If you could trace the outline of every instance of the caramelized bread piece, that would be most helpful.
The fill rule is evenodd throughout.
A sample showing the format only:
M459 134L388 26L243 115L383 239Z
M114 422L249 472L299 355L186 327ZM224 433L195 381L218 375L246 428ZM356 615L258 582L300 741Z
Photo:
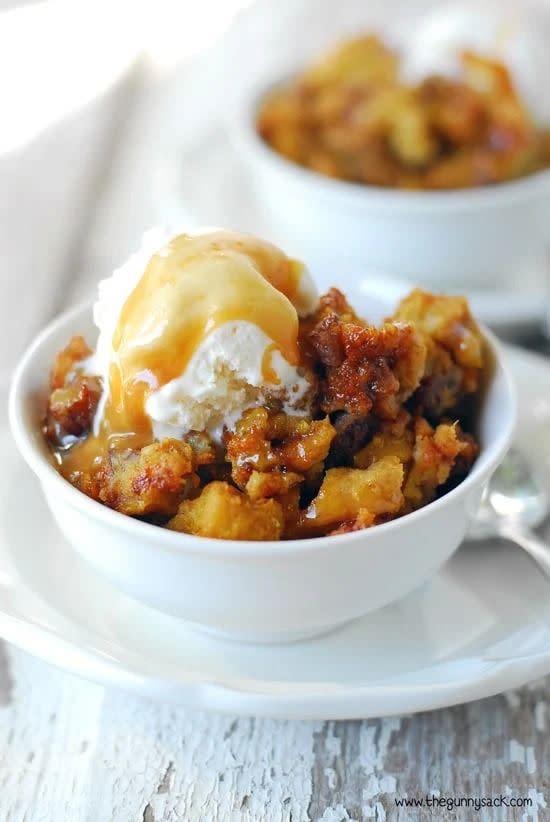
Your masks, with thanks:
M50 373L50 393L44 426L44 432L49 441L55 445L66 445L68 440L81 437L91 430L93 420L102 392L101 380L97 377L84 375L79 367L92 352L82 336L74 336L67 345L56 357Z
M285 523L281 505L275 499L253 500L229 484L221 482L212 482L203 489L199 497L181 503L176 514L169 522L167 527L173 530L206 537L236 540L279 540Z
M404 474L403 465L397 457L390 456L383 458L366 469L350 468L332 468L327 471L319 492L302 516L301 525L304 530L327 530L341 523L355 520L359 515L372 523L377 516L398 513L403 503L402 485Z
M111 450L92 472L69 478L91 497L122 513L133 516L156 514L170 516L175 513L181 500L198 486L198 478L194 473L192 450L189 444L173 439L167 439L150 444L139 450Z
M55 444L64 444L68 438L78 438L88 433L91 429L94 417L102 392L100 378L78 375L64 386L53 390L49 397L45 425L45 432L48 439Z
M306 417L291 416L281 413L271 414L264 408L257 408L246 412L238 423L234 432L227 432L225 439L228 459L232 465L232 477L237 486L245 488L252 473L256 471L263 473L279 469L301 473L307 472L313 466L326 458L336 432L328 419L312 420Z
M444 414L454 412L466 395L475 393L479 386L484 364L484 343L480 330L470 312L467 300L461 297L434 295L416 288L400 302L390 321L412 323L423 341L427 352L424 373L419 386L409 406L419 413L427 416L433 421L437 421Z
M388 322L381 328L364 324L349 307L343 295L336 289L332 289L322 300L319 312L304 325L302 335L321 377L320 386L320 407L327 413L342 411L357 416L363 416L372 412L384 418L394 419L403 404L419 385L425 369L426 345L412 324Z

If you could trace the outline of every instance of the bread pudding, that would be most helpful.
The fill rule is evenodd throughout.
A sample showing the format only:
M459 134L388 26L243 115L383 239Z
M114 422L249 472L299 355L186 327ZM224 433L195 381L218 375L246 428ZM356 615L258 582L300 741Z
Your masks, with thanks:
M376 186L434 190L468 188L507 181L527 175L548 166L550 158L550 131L536 126L515 87L509 70L501 63L472 51L463 51L460 55L461 73L455 77L431 75L414 82L403 76L400 56L375 36L365 35L345 42L284 85L271 91L261 102L257 116L257 130L268 145L285 158L329 177Z
M484 340L465 299L413 290L380 326L358 315L337 287L318 297L306 268L269 244L227 231L196 236L182 235L149 242L143 254L102 284L94 314L100 333L95 352L82 337L73 337L52 365L44 431L59 472L84 494L121 513L189 534L230 540L278 540L323 536L369 528L425 506L463 480L476 458L475 412L486 366Z

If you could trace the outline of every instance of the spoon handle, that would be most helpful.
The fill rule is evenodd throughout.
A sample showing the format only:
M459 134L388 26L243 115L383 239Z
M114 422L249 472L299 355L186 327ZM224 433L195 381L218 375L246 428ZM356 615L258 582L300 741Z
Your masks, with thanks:
M525 550L535 562L545 575L550 578L550 545L540 538L526 526L518 523L510 522L499 526L499 535L509 540Z

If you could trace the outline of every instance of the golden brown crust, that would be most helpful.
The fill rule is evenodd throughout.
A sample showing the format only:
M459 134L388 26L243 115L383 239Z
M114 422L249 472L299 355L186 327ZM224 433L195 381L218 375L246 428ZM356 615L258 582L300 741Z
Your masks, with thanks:
M192 448L186 443L171 438L146 446L139 451L130 449L109 452L92 472L69 478L85 493L106 505L122 513L133 516L143 516L152 514L173 515L182 499L198 486L198 479L194 472Z
M53 443L61 444L69 437L79 438L89 432L101 394L101 383L96 377L77 376L67 385L53 390L49 398L45 426L45 432L48 439Z
M212 482L203 489L198 498L182 502L176 514L167 524L169 529L205 537L239 540L279 540L283 531L284 519L281 505L273 499L261 500L254 500L227 483L219 482Z
M83 375L79 366L92 352L82 336L74 336L67 345L56 357L50 373L50 392L44 428L44 432L48 440L55 445L63 445L68 438L72 439L81 437L89 432L102 390L101 381L96 377Z
M234 432L228 432L225 438L227 458L232 463L232 479L238 487L245 488L253 472L264 472L282 469L286 471L305 473L318 463L323 461L328 454L335 431L328 418L313 421L309 418L286 415L282 413L271 414L264 408L257 408L244 413Z
M403 513L427 504L435 498L439 489L454 475L457 479L466 475L478 453L477 445L471 436L464 433L457 422L443 422L434 428L422 417L414 417L404 411L397 421L384 423L369 443L355 455L355 465L360 468L368 468L391 456L397 458L404 468L403 496Z
M387 456L372 465L368 469L350 468L332 468L327 471L318 494L301 516L300 526L304 533L310 532L326 532L345 522L355 521L358 516L372 524L378 516L398 513L403 503L402 487L404 474L403 465L397 457Z
M464 400L477 392L484 363L484 347L481 334L463 298L433 296L417 289L401 302L394 314L380 329L360 319L339 290L330 288L314 314L300 322L300 348L303 365L311 375L316 395L310 416L291 415L273 408L259 407L248 410L217 446L206 432L191 432L182 440L169 439L131 448L113 444L107 454L93 451L98 442L88 435L101 390L100 381L83 373L77 364L90 353L82 338L74 338L55 363L45 431L53 445L68 445L66 437L81 438L79 446L90 447L92 469L70 473L70 458L65 465L65 476L86 494L121 513L167 523L170 529L203 536L231 539L287 539L344 533L371 527L429 503L467 474L478 452L476 441L459 425L469 420L462 413Z
M304 478L302 475L291 471L283 471L275 468L275 470L263 473L258 471L253 471L248 480L245 489L247 494L252 500L265 499L284 496L295 486L302 482Z
M484 342L479 328L472 316L466 298L434 295L420 289L416 289L401 301L393 315L389 319L393 322L404 322L413 324L426 349L424 373L414 399L414 407L417 413L422 413L437 421L445 413L451 413L467 395L475 393L478 389L484 362Z
M331 289L316 315L309 320L301 335L321 376L321 391L320 408L327 413L342 411L355 415L365 415L371 412L383 418L395 418L401 406L419 385L425 369L426 345L412 324L388 322L381 328L364 324L349 307L343 295L336 289Z
M406 510L413 510L427 504L435 498L438 488L444 485L449 478L458 458L462 456L468 468L477 454L477 448L473 448L471 439L463 437L458 424L440 423L434 430L424 418L417 418L414 423L415 442L412 457L403 490Z

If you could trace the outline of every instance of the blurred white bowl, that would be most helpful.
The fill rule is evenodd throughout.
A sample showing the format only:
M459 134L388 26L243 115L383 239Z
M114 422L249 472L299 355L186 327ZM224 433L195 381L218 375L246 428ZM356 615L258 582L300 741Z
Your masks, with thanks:
M325 254L335 257L339 253L358 265L364 265L392 276L443 288L502 283L547 266L550 243L550 171L541 171L515 181L454 191L414 191L384 188L332 179L287 160L268 146L256 132L256 112L265 93L256 89L242 99L229 123L240 156L249 169L252 182L280 243L307 259Z
M477 511L483 488L510 444L515 414L514 393L492 336L487 339L497 361L479 419L480 454L467 478L448 494L416 512L368 530L337 536L280 542L244 542L208 539L174 532L120 514L83 495L57 472L41 431L48 374L54 356L74 333L83 333L91 344L96 343L90 305L66 313L41 333L24 356L14 376L10 396L10 424L20 452L39 479L46 500L62 532L78 552L118 589L154 608L232 639L255 641L281 641L315 635L394 601L421 585L450 557L464 537L470 517ZM361 296L352 292L350 296L361 311Z

